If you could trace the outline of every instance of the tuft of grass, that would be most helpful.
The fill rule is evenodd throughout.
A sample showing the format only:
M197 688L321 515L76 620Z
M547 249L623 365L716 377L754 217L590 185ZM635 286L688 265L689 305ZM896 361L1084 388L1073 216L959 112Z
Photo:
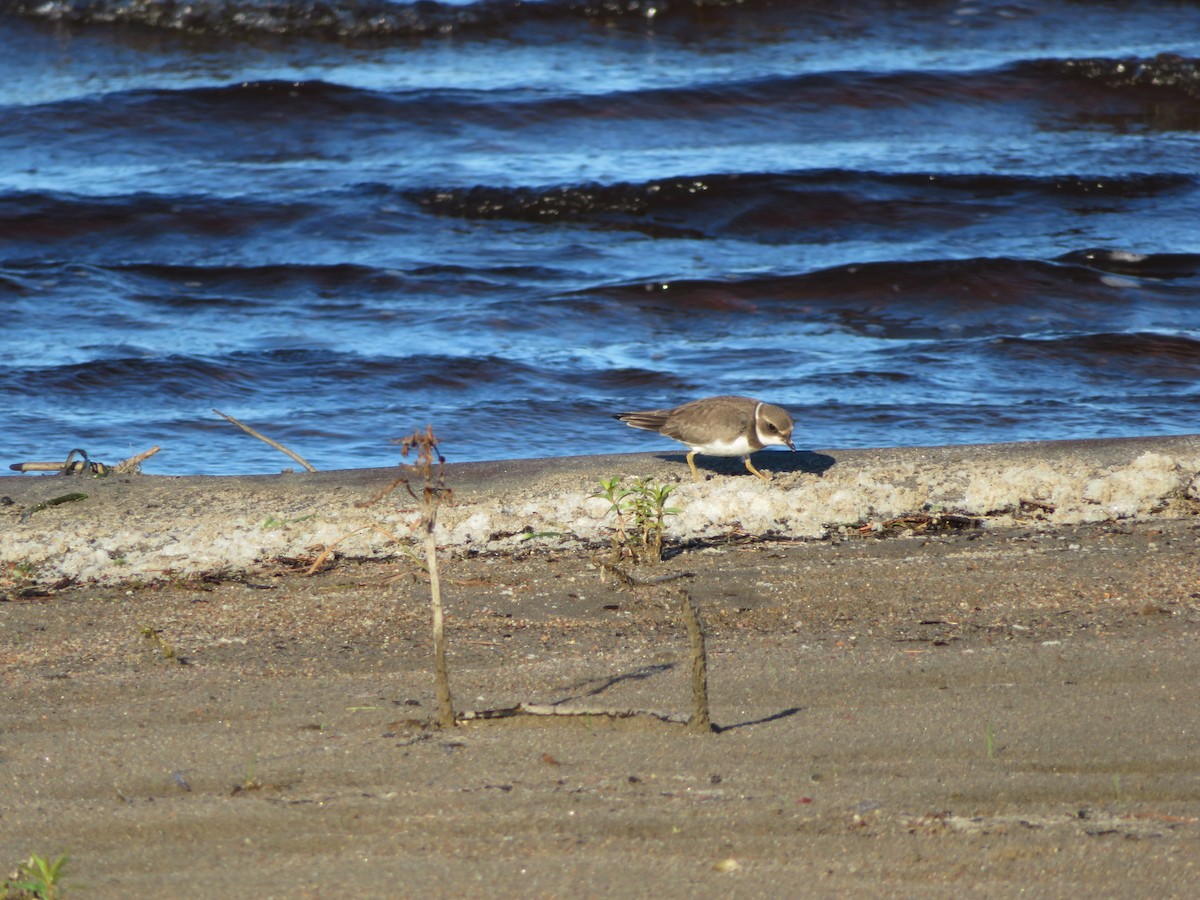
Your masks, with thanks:
M64 876L68 855L64 853L55 859L44 858L36 854L31 854L28 860L21 864L14 876L15 880L8 880L3 885L3 900L55 900L65 895Z

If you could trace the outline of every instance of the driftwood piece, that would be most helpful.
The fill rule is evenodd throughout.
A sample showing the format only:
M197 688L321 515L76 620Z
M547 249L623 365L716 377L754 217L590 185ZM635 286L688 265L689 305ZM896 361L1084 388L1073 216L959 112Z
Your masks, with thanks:
M112 467L111 473L117 475L128 474L137 470L141 463L147 459L160 451L161 447L156 445L149 449L119 462Z
M62 473L70 464L68 463L52 461L27 461L29 462L16 463L9 466L11 470L23 473L32 472L57 472Z
M458 718L463 721L498 719L522 716L585 717L602 717L614 719L640 717L648 717L675 724L687 723L687 719L680 715L641 710L573 707L566 707L555 705L521 703L511 707L463 711Z
M293 459L309 472L315 472L316 468L290 449L276 441L267 437L236 419L214 408L212 411L249 434L278 450Z

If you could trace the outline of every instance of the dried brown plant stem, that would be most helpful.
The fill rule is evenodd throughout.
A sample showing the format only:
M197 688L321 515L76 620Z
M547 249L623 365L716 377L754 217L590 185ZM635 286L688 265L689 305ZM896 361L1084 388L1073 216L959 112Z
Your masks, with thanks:
M214 408L212 411L249 434L285 454L294 460L309 472L315 472L316 468L290 449L276 441L267 437L236 419Z
M307 576L311 576L318 572L335 553L337 545L348 538L364 531L373 530L377 532L394 543L400 544L399 539L392 533L376 525L367 525L346 534L329 544L323 544L310 548L318 553L313 562L303 573ZM366 504L356 504L361 506Z
M438 722L443 728L455 725L455 717L449 684L445 648L444 624L437 556L436 543L433 531L434 520L431 515L427 528L425 549L430 581L432 625L435 662L435 683L438 706Z
M680 598L690 642L691 668L691 679L693 711L688 721L689 730L700 733L711 733L714 729L710 718L707 681L707 665L705 636L696 602L687 591L680 591Z
M442 727L455 726L456 720L449 683L444 630L444 621L435 532L438 509L442 501L451 495L444 483L444 459L437 450L438 440L428 425L424 433L418 431L401 442L403 456L407 457L410 451L417 449L417 462L412 468L416 475L424 479L424 490L419 498L409 482L404 480L411 495L422 501L424 511L422 523L425 531L424 546L431 591L431 611L434 651L435 685L438 708L438 724ZM436 458L436 473L433 467Z

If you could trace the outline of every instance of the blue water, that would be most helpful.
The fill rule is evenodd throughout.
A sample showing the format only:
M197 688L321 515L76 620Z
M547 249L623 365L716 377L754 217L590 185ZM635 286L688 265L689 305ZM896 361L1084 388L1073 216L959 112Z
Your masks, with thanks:
M1200 5L1148 2L952 3L306 3L0 2L0 464L59 458L77 446L110 463L157 444L164 449L144 467L155 474L271 472L292 462L216 417L214 407L287 444L320 468L386 465L399 458L392 440L432 422L450 461L673 448L670 442L616 424L609 414L727 392L757 395L794 412L800 446L826 448L1188 433L1200 430Z

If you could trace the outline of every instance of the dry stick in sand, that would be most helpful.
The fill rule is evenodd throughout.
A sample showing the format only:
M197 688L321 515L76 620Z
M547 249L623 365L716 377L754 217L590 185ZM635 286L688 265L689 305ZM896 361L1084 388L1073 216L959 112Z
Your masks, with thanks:
M435 534L437 512L440 503L452 494L444 485L444 468L445 460L437 450L438 441L429 425L424 433L417 431L401 442L401 453L406 458L414 447L417 451L417 463L411 467L416 474L423 477L425 483L422 496L418 498L407 478L404 482L410 494L423 502L424 512L422 524L425 531L425 555L430 582L436 692L438 704L438 724L445 728L457 724L449 684L446 657L442 606ZM436 477L433 468L435 456L437 463Z
M707 665L704 630L701 623L697 604L687 591L680 591L679 594L689 636L691 656L691 681L693 705L692 715L688 721L689 730L701 733L711 733L714 729L710 718L707 683Z
M214 408L212 411L254 437L264 442L290 457L310 472L316 472L315 467L293 451L281 444L263 435L252 428Z
M570 717L606 717L612 719L643 717L649 717L673 724L686 723L686 718L680 715L633 709L594 708L590 707L564 707L548 704L521 703L511 707L463 711L462 720L485 720L523 716Z

